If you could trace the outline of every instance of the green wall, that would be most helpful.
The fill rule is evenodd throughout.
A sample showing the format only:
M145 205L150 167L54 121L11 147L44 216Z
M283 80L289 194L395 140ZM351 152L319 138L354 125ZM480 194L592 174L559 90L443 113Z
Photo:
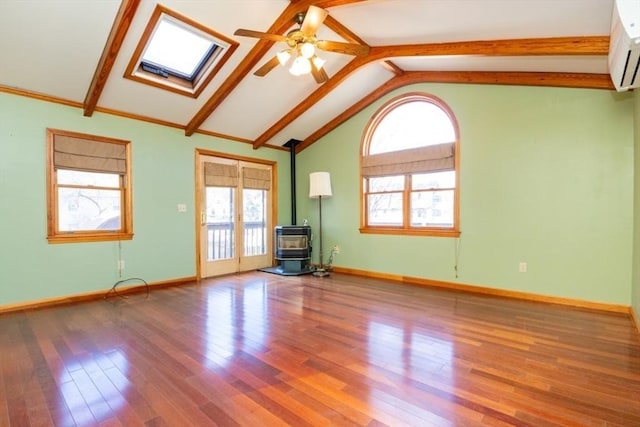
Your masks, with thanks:
M632 188L640 188L640 140L635 138L636 165L634 170L634 103L640 112L638 96L610 91L496 86L421 84L391 92L297 156L299 224L306 217L317 231L317 201L308 198L308 172L323 170L331 172L334 196L323 201L325 261L331 246L339 243L341 250L333 265L360 270L439 280L597 302L630 305L640 314L640 228L638 216L640 202ZM49 245L46 240L45 159L45 128L50 127L131 140L133 156L134 240L122 242L124 277L140 277L152 282L195 276L194 149L198 148L278 161L278 223L290 223L289 156L285 151L267 149L253 150L250 145L199 135L187 138L180 130L98 113L87 119L79 109L18 96L0 93L0 238L0 306L107 289L117 280L118 243L112 242ZM447 102L458 118L461 138L461 239L359 234L359 154L362 132L372 114L383 102L400 93L419 90L431 93ZM517 272L520 261L528 262L528 273ZM177 203L187 203L188 213L177 213ZM458 278L453 271L458 252Z
M634 139L635 145L634 166L634 218L632 276L632 307L634 311L636 321L640 322L640 92L635 89L634 94L635 105L634 122ZM640 328L639 322L638 328Z
M117 264L119 247L117 242L49 244L46 239L45 131L48 127L124 139L132 141L133 201L134 240L121 242L125 268L122 278L139 277L149 282L155 282L189 277L196 275L195 246L195 148L232 153L247 157L278 161L278 222L288 223L290 214L289 155L284 151L269 149L253 150L250 145L196 134L188 138L180 130L98 113L89 118L82 116L82 110L14 95L0 93L0 195L2 206L0 213L0 306L108 289L118 280ZM177 203L186 203L188 213L177 213Z
M309 172L324 170L332 173L333 197L323 201L323 223L325 260L332 245L339 244L341 253L334 259L334 265L353 269L462 283L544 295L606 303L629 305L631 296L633 205L633 96L609 91L505 86L422 84L407 87L389 94L364 110L320 141L299 154L297 163L298 185L298 218L309 218L311 225L317 226L317 201L307 198ZM461 142L461 239L438 237L402 237L359 233L359 153L363 131L369 119L378 107L393 96L409 91L423 91L441 98L451 107L459 123ZM518 273L518 262L528 262L528 273ZM456 252L459 257L457 278L455 272Z

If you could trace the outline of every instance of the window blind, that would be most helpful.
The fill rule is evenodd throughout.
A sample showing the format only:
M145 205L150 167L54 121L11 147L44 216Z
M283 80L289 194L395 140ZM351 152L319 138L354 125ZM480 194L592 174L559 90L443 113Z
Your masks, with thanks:
M55 135L53 146L53 163L55 169L69 169L80 170L89 172L110 173L114 173L122 175L126 174L126 146L122 144L99 141L64 135Z
M237 166L233 165L210 162L205 162L204 167L204 178L205 186L230 187L238 187L238 173Z
M423 173L447 171L455 169L455 143L446 143L410 149L363 156L363 177L390 176L417 173Z
M242 169L243 173L243 188L269 190L271 182L271 175L269 170L265 169L252 168L248 167L245 167Z

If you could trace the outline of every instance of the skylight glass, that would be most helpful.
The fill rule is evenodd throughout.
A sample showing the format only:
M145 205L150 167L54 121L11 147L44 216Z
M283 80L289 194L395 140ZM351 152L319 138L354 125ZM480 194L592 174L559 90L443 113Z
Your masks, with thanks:
M192 81L206 60L217 46L212 40L170 20L163 17L160 21L142 57L142 62L149 63L181 76Z

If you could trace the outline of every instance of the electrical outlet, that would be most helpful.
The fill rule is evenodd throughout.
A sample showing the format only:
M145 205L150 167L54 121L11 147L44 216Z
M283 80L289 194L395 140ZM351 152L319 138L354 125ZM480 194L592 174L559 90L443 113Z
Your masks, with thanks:
M125 261L123 260L119 260L118 263L118 270L124 270L125 266Z
M334 254L339 254L340 252L340 247L338 245L334 245L333 250Z
M519 265L519 272L523 273L527 272L527 263L525 262L520 262Z

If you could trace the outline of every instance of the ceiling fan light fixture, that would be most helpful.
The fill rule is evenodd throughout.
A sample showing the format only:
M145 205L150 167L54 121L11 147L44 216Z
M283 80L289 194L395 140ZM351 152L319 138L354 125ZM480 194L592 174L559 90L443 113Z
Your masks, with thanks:
M308 42L307 42L300 44L300 53L304 58L309 59L313 57L315 53L315 48L313 44Z
M301 56L297 56L293 62L289 70L290 73L295 76L298 76L310 73L311 71L311 64L308 59Z
M319 84L326 82L329 77L324 69L325 61L316 55L317 49L325 51L358 56L365 56L369 54L370 46L358 44L317 39L316 32L328 16L328 12L320 7L310 5L306 12L300 12L295 15L295 20L299 27L290 31L284 35L244 29L239 29L234 32L235 35L257 38L274 42L282 42L288 46L279 52L255 71L254 75L262 77L279 65L288 67L290 74L297 76L312 74L315 81ZM290 0L294 3L299 0Z
M288 61L291 57L291 53L289 49L285 49L277 53L277 57L279 62L282 66L285 66Z

